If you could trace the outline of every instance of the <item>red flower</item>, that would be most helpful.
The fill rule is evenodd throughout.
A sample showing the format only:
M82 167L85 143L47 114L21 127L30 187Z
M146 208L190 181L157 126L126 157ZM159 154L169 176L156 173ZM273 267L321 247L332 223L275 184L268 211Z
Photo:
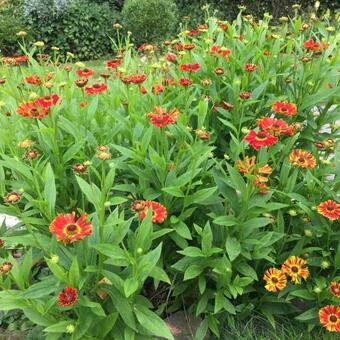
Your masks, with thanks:
M150 118L152 124L160 128L162 128L169 124L175 124L178 117L180 113L179 112L177 108L175 108L169 113L167 113L166 109L163 109L159 107L155 107L154 112L150 112L146 115Z
M336 220L338 220L340 217L340 204L332 200L328 200L321 203L317 206L317 210L320 214L329 219L333 221Z
M147 91L145 87L144 86L140 86L139 91L140 89L140 93L145 94L147 93Z
M271 53L267 50L266 49L263 53L264 56L269 56L270 54Z
M25 80L26 83L32 85L41 85L42 83L42 82L39 76L37 75L33 75L26 77Z
M66 287L60 293L59 291L58 302L61 307L68 307L73 305L77 302L78 296L78 291L76 288Z
M245 64L244 66L244 70L248 72L252 72L256 71L257 67L255 64Z
M129 84L133 83L135 84L139 84L143 83L146 79L147 78L146 74L141 74L139 75L133 75L122 77L121 79L125 84Z
M95 94L100 94L108 89L107 85L104 83L97 83L91 86L92 87L87 87L85 88L85 92L90 95Z
M170 62L175 62L177 61L177 57L176 54L172 53L173 52L168 52L167 56L167 60Z
M196 63L194 64L184 64L180 65L181 70L184 72L197 72L200 68L200 64Z
M200 35L201 31L200 33L200 30L196 29L193 29L189 31L187 35L190 36L196 36Z
M274 136L270 135L269 133L265 131L261 131L257 132L253 130L245 137L245 139L251 146L253 148L257 151L262 147L268 147L278 142L278 139Z
M277 101L272 106L272 110L277 113L287 116L292 116L297 114L297 108L295 104L294 103L290 103L286 101L285 102Z
M56 218L51 222L49 229L52 233L56 235L58 241L63 241L65 246L68 242L72 243L83 239L87 236L91 235L93 227L91 221L86 221L87 217L87 214L83 214L76 222L75 219L75 212L67 214L58 214Z
M193 82L191 82L193 81L187 78L180 78L179 80L179 84L182 86L186 87L192 85Z
M152 222L154 223L156 222L160 224L167 218L167 209L162 205L157 202L147 200L149 201L145 201L145 205L143 210L139 212L140 219L142 220L145 218L149 208L151 207L152 209Z
M338 298L340 298L340 283L334 281L333 283L332 281L329 287L329 291L330 289L331 294Z
M49 112L49 107L44 107L40 105L35 101L31 101L25 102L20 103L18 107L17 108L16 113L22 116L32 118L41 119L47 116Z
M121 65L121 60L119 59L114 59L112 60L108 60L106 63L107 68L115 69L116 68Z
M164 90L165 89L164 86L157 84L155 85L153 85L151 91L152 93L157 95L158 94L162 93Z
M326 329L331 332L340 332L340 307L332 305L327 305L319 310L319 315L320 323L323 324Z
M191 50L195 48L197 46L193 43L188 43L183 45L183 49L187 50Z
M81 103L79 104L81 108L83 108L87 106L88 104L88 102L86 101L81 101L83 102L79 102Z
M315 43L313 39L311 39L309 40L304 42L304 47L308 50L313 50Z
M258 118L257 123L258 127L262 130L266 131L271 134L275 136L280 136L281 134L290 135L294 132L294 128L289 126L284 120L268 117L263 117L259 119Z
M36 99L35 102L39 105L45 108L48 108L53 106L56 105L59 99L59 96L56 94L51 95L53 96L46 96Z
M77 71L77 75L82 78L91 78L96 72L94 70L87 68L83 68L85 69L81 69Z
M231 54L231 50L230 50L225 47L217 45L213 45L210 49L210 53L213 55L218 55L227 59Z

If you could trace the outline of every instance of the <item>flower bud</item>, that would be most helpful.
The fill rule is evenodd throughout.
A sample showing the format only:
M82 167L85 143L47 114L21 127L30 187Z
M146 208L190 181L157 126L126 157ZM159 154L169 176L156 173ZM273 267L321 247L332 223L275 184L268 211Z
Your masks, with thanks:
M59 261L59 256L58 256L54 254L52 255L51 256L51 261L52 263L57 264Z
M288 212L289 215L293 217L293 216L297 216L297 214L296 210L292 209L291 208Z
M20 37L24 37L27 36L27 32L24 31L20 31L16 33L16 36Z
M323 290L319 287L318 286L314 287L313 291L317 294L321 293L322 291Z
M321 262L320 267L323 269L327 269L330 265L330 263L326 260L325 260Z
M111 206L111 202L110 201L106 201L105 203L104 201L104 206L105 208L109 208Z
M241 129L241 132L244 134L249 134L250 130L248 128L244 127Z
M305 229L304 232L305 236L310 237L314 236L313 235L313 232L309 229Z
M34 43L34 46L37 47L44 47L45 43L42 41L38 41Z
M74 333L75 329L75 326L72 324L68 325L66 327L66 333L70 334Z
M141 248L137 248L136 253L137 251L137 254L141 255L143 253L143 249Z

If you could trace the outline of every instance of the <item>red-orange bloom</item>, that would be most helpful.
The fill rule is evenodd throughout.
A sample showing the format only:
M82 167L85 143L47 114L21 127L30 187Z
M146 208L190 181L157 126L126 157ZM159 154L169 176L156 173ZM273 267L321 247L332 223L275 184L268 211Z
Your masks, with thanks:
M244 160L243 161L239 160L236 162L239 170L242 174L246 174L255 175L256 177L257 182L260 183L268 182L268 178L265 177L260 174L263 174L268 175L272 173L272 168L267 164L259 168L256 164L256 156L248 157L250 156L245 156Z
M253 130L245 137L245 139L251 146L253 148L258 151L261 147L268 147L278 142L278 141L277 137L273 136L267 132L265 131L261 131L257 132Z
M16 66L20 65L20 64L25 62L28 61L28 56L25 56L15 55L11 57L4 57L3 56L2 61L5 65Z
M67 214L58 214L56 218L52 222L49 228L50 231L57 236L57 241L63 241L65 246L68 242L72 243L83 239L87 236L92 234L93 227L91 222L86 220L88 215L86 214L81 215L77 222L75 219L75 212Z
M289 161L295 166L303 168L313 168L316 166L316 162L315 158L312 153L301 149L296 149L291 152L291 153L289 157Z
M297 114L297 108L295 104L294 103L290 103L286 101L285 102L277 101L272 106L272 110L277 113L287 116L292 116Z
M332 281L329 287L329 291L330 289L331 294L338 298L340 298L340 283L334 281L333 283Z
M332 305L327 305L319 310L319 319L321 324L323 324L326 329L331 332L340 332L340 307Z
M90 95L95 94L100 94L108 89L107 85L104 83L97 83L89 87L87 87L85 88L85 92Z
M167 113L167 110L159 107L155 107L154 112L150 112L146 115L150 118L152 124L160 128L162 128L169 124L175 124L177 119L180 114L177 108L175 108L169 113Z
M179 80L179 84L182 86L186 87L192 85L193 82L191 82L193 81L187 78L180 78Z
M210 54L214 55L215 56L220 56L226 59L231 55L231 50L230 50L225 47L218 45L213 45L210 49Z
M305 280L308 278L309 274L309 270L306 265L306 261L303 259L296 256L290 256L283 264L281 270L289 276L290 276L292 280L295 284L299 284L300 282L300 277L304 279Z
M32 118L41 119L47 116L49 112L49 107L44 107L39 104L35 101L31 101L25 102L20 103L18 107L17 108L16 113L22 116Z
M252 72L256 71L257 67L257 65L253 64L245 64L244 66L244 70L247 72Z
M121 60L119 59L114 59L112 60L108 60L106 63L107 68L115 69L116 68L121 65Z
M200 68L200 64L196 63L194 64L184 64L180 65L181 70L184 72L197 72Z
M167 60L170 62L175 62L177 61L177 57L176 54L172 53L173 52L168 52L167 56Z
M265 289L271 292L277 292L285 288L287 283L287 279L286 276L283 271L280 270L273 267L267 270L264 274L263 280L266 281Z
M262 130L266 131L272 135L276 136L280 136L282 134L288 135L292 135L294 132L294 128L288 125L284 120L268 117L263 117L259 119L258 118L257 123L258 127Z
M65 287L60 293L59 291L58 302L61 307L68 307L73 305L77 302L78 296L78 290L75 288L69 287Z
M36 99L35 102L39 105L45 108L48 108L56 105L59 99L59 96L56 94L54 94L50 96L46 96Z
M96 72L92 69L88 68L83 68L85 69L81 69L76 72L79 77L84 78L90 78L94 75L95 75Z
M140 219L142 220L145 218L149 208L151 207L152 209L152 222L154 223L156 222L160 224L167 218L167 210L164 206L157 202L147 200L149 201L145 201L145 206L143 210L139 212Z
M188 43L183 45L183 49L187 50L191 50L195 48L197 46L193 43Z
M39 76L37 75L33 75L26 77L25 80L26 83L32 85L41 85L42 83L42 82Z
M320 214L329 219L333 221L336 220L338 220L340 217L340 204L332 200L328 200L321 203L317 206L317 210Z

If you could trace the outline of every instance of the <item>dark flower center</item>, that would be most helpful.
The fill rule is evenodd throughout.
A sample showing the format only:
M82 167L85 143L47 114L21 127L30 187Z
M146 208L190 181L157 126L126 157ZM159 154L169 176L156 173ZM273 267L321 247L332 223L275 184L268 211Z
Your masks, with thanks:
M303 163L305 160L305 158L304 157L300 157L299 160L299 162Z
M335 208L332 206L328 206L327 209L329 211L333 211Z
M257 137L261 139L265 139L267 137L265 132L260 131L259 133L258 131Z
M275 276L274 278L273 276L272 281L274 284L278 283L278 280Z
M332 323L336 323L337 321L337 316L333 315L331 315L329 319Z
M299 271L298 267L294 266L292 266L291 270L293 271L291 272L297 273Z
M76 234L78 229L78 226L75 224L69 224L66 228L68 233L72 234Z

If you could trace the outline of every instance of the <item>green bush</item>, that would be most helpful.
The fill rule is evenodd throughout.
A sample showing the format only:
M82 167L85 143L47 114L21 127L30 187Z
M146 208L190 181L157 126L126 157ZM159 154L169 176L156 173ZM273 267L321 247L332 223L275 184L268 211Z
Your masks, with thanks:
M22 0L13 0L9 1L5 0L0 0L0 53L4 55L9 55L17 52L18 48L16 33L21 30L24 30L25 28L22 18L21 12L22 6Z
M170 0L126 0L122 10L122 19L125 29L131 32L134 39L137 44L148 42L148 43L157 42L169 37L174 31L178 22L178 10L174 1Z
M97 59L110 52L111 44L109 37L112 32L112 25L116 20L116 13L106 3L100 4L93 3L87 0L66 0L62 1L46 0L38 0L32 8L32 1L27 1L25 5L25 20L32 31L35 39L44 41L48 51L53 46L58 46L63 53L70 51L80 59ZM59 4L57 8L56 3Z

